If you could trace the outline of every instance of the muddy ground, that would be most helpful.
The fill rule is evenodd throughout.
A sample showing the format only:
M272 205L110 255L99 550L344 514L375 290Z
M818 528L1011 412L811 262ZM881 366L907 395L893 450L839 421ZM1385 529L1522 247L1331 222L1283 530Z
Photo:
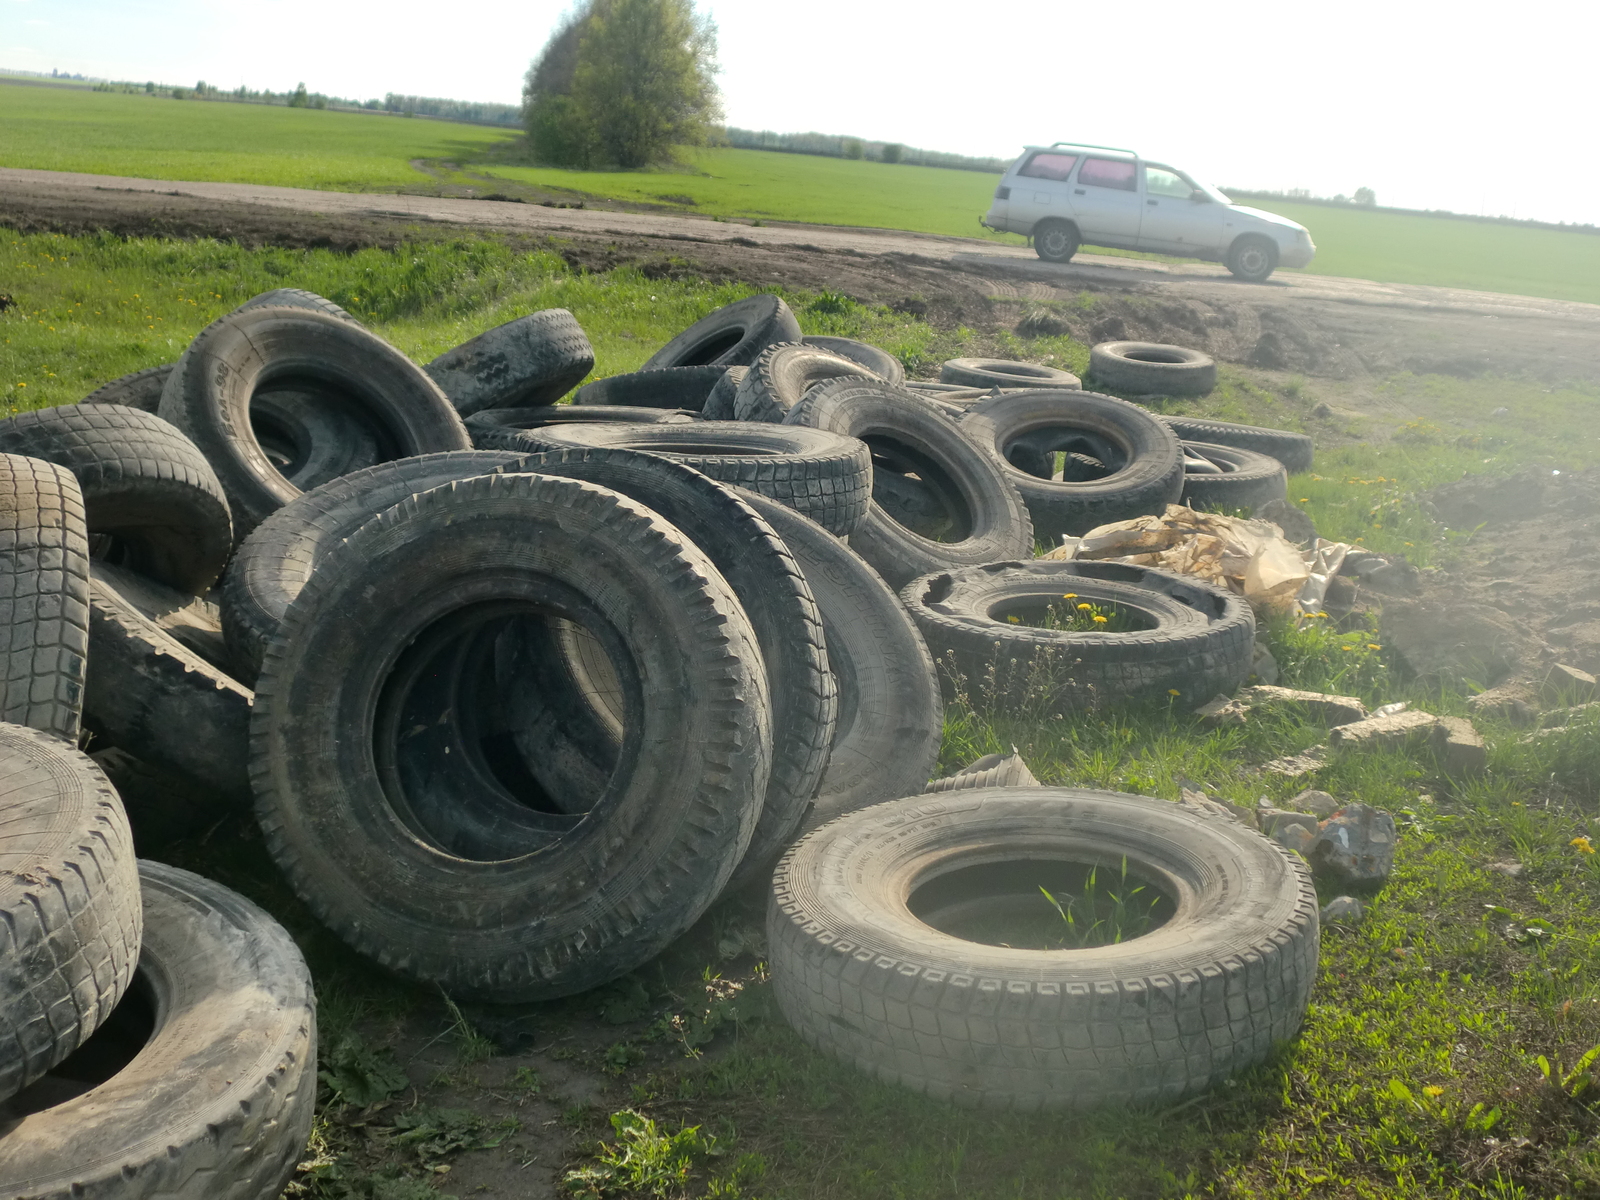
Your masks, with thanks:
M837 292L921 315L934 324L994 330L1043 321L1083 342L1128 338L1199 346L1276 390L1303 376L1306 427L1336 437L1341 416L1423 417L1377 387L1396 372L1513 377L1554 383L1600 381L1600 309L1508 297L1308 279L1244 286L1205 266L1175 268L1088 256L1064 269L985 243L858 231L757 228L635 213L574 213L519 204L445 197L427 211L255 203L174 185L163 191L20 178L44 173L0 172L0 223L17 230L231 238L243 244L351 250L459 234L479 225L527 246L554 249L575 267L596 271L630 264L653 276L686 276ZM498 1144L410 1164L415 1169L449 1168L436 1176L441 1190L460 1196L544 1197L562 1195L561 1174L604 1129L604 1115L630 1104L641 1081L685 1062L684 1030L729 997L708 993L697 977L708 964L722 974L724 991L751 977L761 912L758 897L710 917L651 971L662 981L646 1004L624 987L541 1008L533 1017L469 1008L467 1020L497 1044L497 1054L477 1062L443 1004L425 999L388 1014L365 1012L356 1021L371 1047L390 1047L411 1086L373 1108L335 1107L327 1139L348 1172L398 1164L391 1120L409 1106L463 1111L490 1125L513 1118L515 1132L480 1127L474 1138ZM1479 520L1459 507L1474 497L1440 496L1453 525L1477 530L1449 573L1430 573L1420 584L1422 602L1448 606L1467 596L1514 617L1529 636L1513 675L1564 661L1600 670L1600 479L1534 479L1509 501L1488 500ZM1331 417L1312 416L1316 404L1327 404Z

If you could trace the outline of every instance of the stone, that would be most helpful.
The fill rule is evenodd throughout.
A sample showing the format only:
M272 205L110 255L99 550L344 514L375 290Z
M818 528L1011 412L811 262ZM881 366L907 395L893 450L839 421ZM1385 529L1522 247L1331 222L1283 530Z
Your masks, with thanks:
M1276 830L1270 835L1274 841L1304 858L1315 838L1315 832L1301 825L1284 825Z
M1333 408L1325 402L1320 402L1312 408L1312 416L1325 419L1331 417L1335 414Z
M1322 908L1320 914L1320 922L1324 925L1337 923L1353 925L1359 923L1366 914L1366 909L1360 900L1350 896L1340 896L1335 898Z
M1550 669L1542 686L1543 697L1551 703L1568 703L1593 700L1600 694L1600 681L1593 675L1576 667L1564 664L1558 664Z
M1313 773L1327 764L1328 758L1328 750L1326 746L1318 745L1299 754L1283 757L1264 764L1261 769L1266 772L1296 778Z
M1331 794L1324 791L1308 789L1291 798L1288 803L1295 809L1315 816L1320 820L1330 816L1342 806Z
M1503 860L1487 864L1485 869L1492 872L1498 873L1513 879L1520 878L1524 872L1525 868L1523 864L1514 860Z
M1318 534L1314 524L1304 511L1290 503L1287 499L1279 497L1253 509L1252 518L1270 522L1279 528L1286 540L1299 545L1305 545L1316 541Z
M1342 575L1355 578L1364 586L1387 595L1414 595L1420 590L1421 578L1419 570L1403 555L1387 556L1355 549L1348 554L1340 569Z
M1487 767L1487 746L1468 719L1446 716L1438 718L1436 747L1447 775L1457 777L1481 774Z
M1465 704L1474 716L1500 719L1516 725L1530 725L1536 720L1539 704L1535 691L1529 683L1519 680L1504 682L1468 698Z
M1258 807L1255 814L1258 827L1261 831L1273 836L1280 830L1294 825L1305 829L1314 836L1319 827L1319 819L1310 814L1285 810L1270 806Z
M1195 710L1195 714L1207 727L1216 727L1245 724L1249 706L1238 700L1219 694L1210 701Z
M1381 619L1382 639L1412 675L1458 683L1473 681L1499 683L1537 656L1537 642L1521 622L1491 605L1471 603L1448 604L1417 600L1386 601Z
M1361 720L1369 715L1359 698L1311 692L1270 685L1259 685L1242 689L1237 698L1250 705L1271 703L1289 705L1329 725L1341 725Z
M1406 747L1421 735L1432 735L1439 725L1439 718L1429 713L1413 710L1371 717L1334 728L1330 734L1330 742L1336 746L1363 749L1398 749Z
M1254 653L1251 668L1253 676L1263 684L1269 685L1276 684L1280 676L1280 669L1275 659L1266 645L1257 642L1254 647Z
M1392 871L1396 842L1396 827L1392 815L1354 801L1323 822L1305 854L1314 871L1332 880L1353 886L1374 887L1383 885Z

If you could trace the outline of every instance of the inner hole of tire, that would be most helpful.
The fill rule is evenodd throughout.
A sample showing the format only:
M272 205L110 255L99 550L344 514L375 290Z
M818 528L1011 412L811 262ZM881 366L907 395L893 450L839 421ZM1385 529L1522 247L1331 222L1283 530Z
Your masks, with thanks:
M307 483L293 478L318 456L337 459L350 455L350 447L327 445L331 441L361 443L361 453L344 465L351 470L404 457L404 451L382 409L363 395L358 385L291 372L260 377L251 398L250 417L252 432L275 469L293 482ZM294 403L306 408L309 420L298 420L273 408ZM319 477L308 486L327 481Z
M995 375L1012 376L1024 378L1051 378L1051 372L1045 369L1018 364L1008 364L1004 366L998 366L991 369Z
M931 455L895 437L877 433L867 433L860 438L869 446L872 462L874 499L893 517L919 535L933 541L956 543L971 538L974 526L973 512L962 490L951 476ZM914 523L902 519L896 509L897 502L903 507L903 487L897 490L896 483L909 480L919 487L914 488L918 497L926 495L929 512L925 520Z
M628 734L640 711L636 669L625 657L621 636L597 615L524 604L484 604L453 612L423 631L398 658L380 694L373 736L378 776L396 814L417 836L451 853L477 861L497 861L536 849L574 828L602 801L637 749ZM581 647L574 641L574 628L585 638Z
M1128 941L1154 931L1169 920L1177 906L1151 875L1126 860L1076 860L1019 856L999 861L989 861L946 871L914 888L906 901L911 912L926 925L955 938L993 946L1033 950L1085 949Z
M1122 356L1128 359L1134 361L1162 364L1183 364L1186 360L1183 356L1170 352L1147 350L1128 351Z
M713 335L695 345L676 365L687 366L710 365L720 356L735 346L743 339L745 331L741 326Z
M1129 633L1157 629L1157 622L1147 614L1127 604L1076 592L1069 586L1057 594L1010 599L993 606L988 613L990 619L1008 624L1061 631L1111 633Z
M1035 477L1070 482L1085 482L1103 478L1127 467L1131 457L1125 448L1094 432L1068 427L1048 427L1028 432L1009 441L1004 448L1005 457L1016 468Z
M96 1088L122 1071L147 1045L155 1029L157 1007L151 986L141 970L112 1012L87 1041L62 1062L0 1106L0 1128L12 1120L50 1109Z

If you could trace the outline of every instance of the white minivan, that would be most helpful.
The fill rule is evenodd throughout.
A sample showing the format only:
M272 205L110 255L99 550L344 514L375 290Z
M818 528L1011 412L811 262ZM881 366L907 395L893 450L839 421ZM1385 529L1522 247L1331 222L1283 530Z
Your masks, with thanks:
M1061 264L1070 260L1081 244L1178 255L1223 262L1235 276L1254 283L1267 279L1278 266L1305 267L1316 252L1308 229L1279 215L1232 203L1222 192L1169 165L1143 160L1135 151L1058 142L1049 147L1030 146L1005 172L989 210L979 221L988 228L1029 235L1040 258Z

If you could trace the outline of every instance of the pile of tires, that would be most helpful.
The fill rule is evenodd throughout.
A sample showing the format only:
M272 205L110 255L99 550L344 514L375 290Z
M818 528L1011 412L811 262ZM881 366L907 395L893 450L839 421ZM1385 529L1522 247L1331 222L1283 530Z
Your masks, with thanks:
M806 335L780 297L755 295L707 315L633 373L585 383L595 355L570 312L529 312L421 366L314 293L282 289L259 297L203 329L175 363L113 381L80 404L0 420L0 615L12 654L0 686L0 746L19 763L54 754L35 790L0 794L0 827L65 836L17 853L109 855L72 871L113 888L102 897L66 895L52 861L4 886L53 890L48 956L0 946L0 973L37 961L46 978L6 980L0 999L17 1048L0 1067L0 1177L30 1195L79 1194L105 1173L181 1192L188 1132L151 1137L152 1121L208 1133L243 1195L276 1195L309 1122L315 1033L304 966L271 919L216 884L155 864L134 864L125 809L107 778L72 746L82 721L102 761L159 773L219 813L252 810L274 862L313 914L354 949L403 976L488 1002L561 998L623 976L666 948L730 888L764 884L800 836L925 790L939 752L944 699L998 663L1059 666L1041 701L1054 715L1167 692L1228 689L1248 673L1253 620L1235 596L1157 570L1034 561L1035 541L1164 508L1188 487L1180 431L1136 404L1083 390L1066 372L993 360L952 360L942 386L909 384L893 355L850 339ZM1069 593L1119 607L1134 630L1099 634L1025 616ZM129 1051L91 1084L63 1072L98 1021ZM180 1100L169 1083L211 1070L225 1074L224 1100ZM269 977L246 1006L205 1001L252 972ZM30 1145L82 1145L59 1180ZM271 1079L228 1058L244 1027L260 1031L249 1052ZM994 688L997 703L1040 701L1037 671L1018 697ZM1224 1054L1184 1075L1190 1082L1244 1060ZM215 944L168 971L174 944ZM70 791L77 826L53 816ZM68 924L85 945L59 952Z

